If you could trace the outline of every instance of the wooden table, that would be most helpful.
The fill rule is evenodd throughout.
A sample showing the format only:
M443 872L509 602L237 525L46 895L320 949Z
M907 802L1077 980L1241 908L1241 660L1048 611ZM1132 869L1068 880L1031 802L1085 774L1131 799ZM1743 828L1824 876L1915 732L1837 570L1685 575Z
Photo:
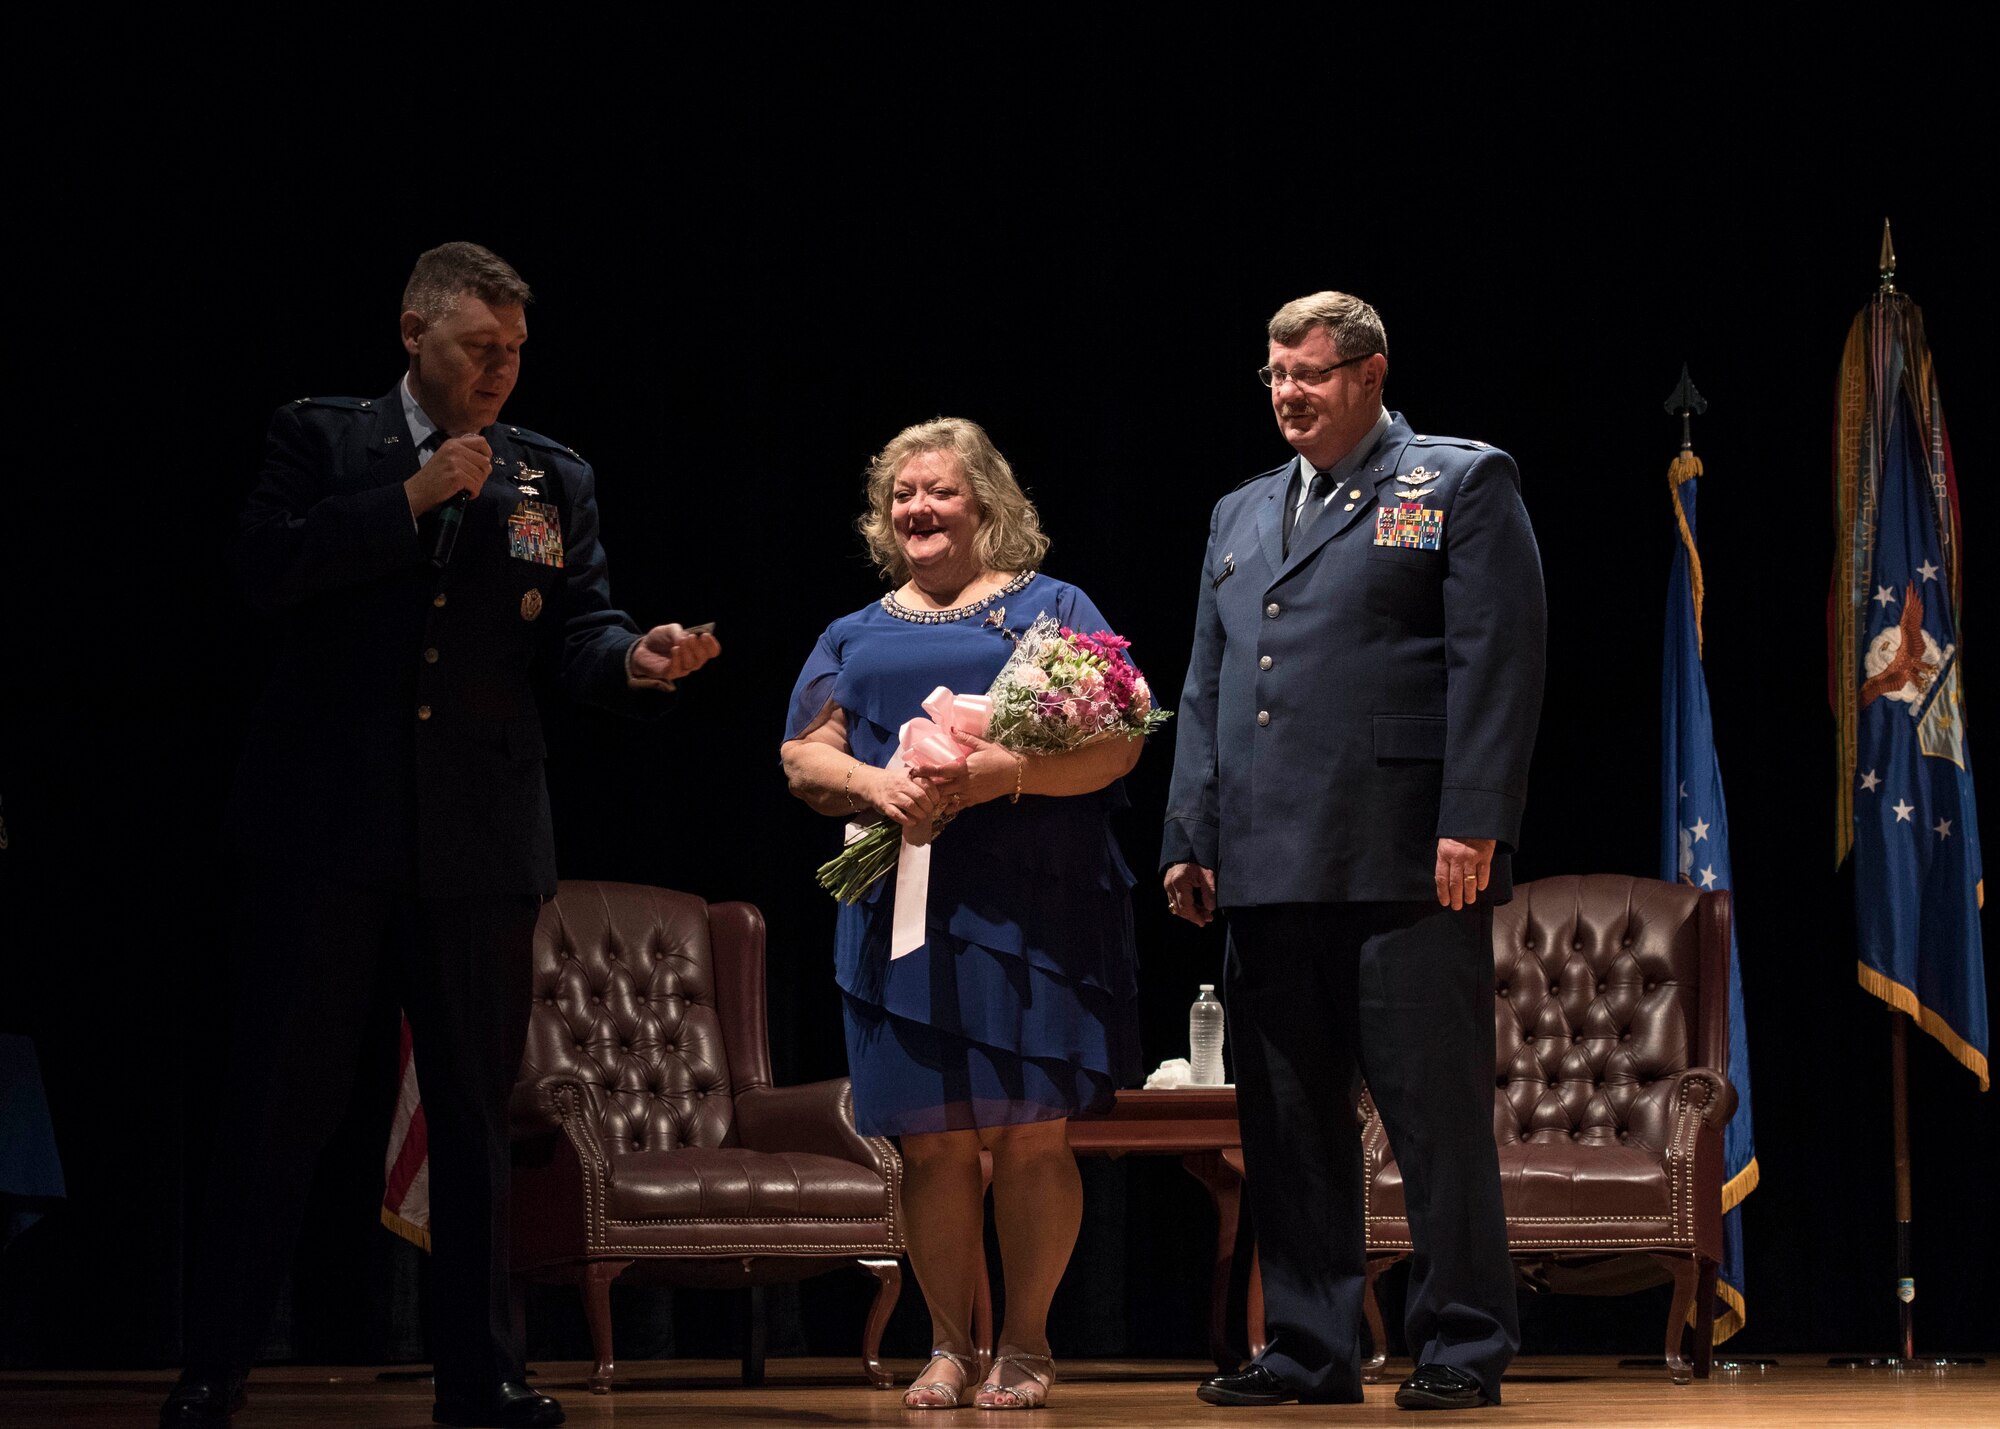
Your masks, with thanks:
M1071 1119L1069 1145L1079 1154L1179 1154L1185 1167L1208 1191L1216 1212L1217 1228L1211 1280L1209 1351L1220 1370L1237 1370L1242 1360L1229 1346L1225 1328L1238 1234L1244 1166L1234 1087L1118 1090L1113 1108L1102 1115ZM1247 1278L1246 1328L1252 1357L1263 1351L1266 1342L1260 1272L1253 1252Z

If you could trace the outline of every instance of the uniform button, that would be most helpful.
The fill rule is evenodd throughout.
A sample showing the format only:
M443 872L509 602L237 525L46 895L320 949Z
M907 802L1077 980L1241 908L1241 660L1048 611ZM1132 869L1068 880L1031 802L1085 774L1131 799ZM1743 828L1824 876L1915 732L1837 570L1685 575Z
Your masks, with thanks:
M1272 668L1273 662L1272 657L1267 655L1260 657L1259 668L1263 670L1268 670Z
M1355 507L1355 503L1351 502L1345 503L1343 510L1352 511Z
M1265 613L1268 618L1276 618L1280 612L1280 605L1276 602L1270 602L1265 608Z
M417 712L417 716L420 721L426 721L430 719L432 714L431 706L426 705L419 705Z
M443 593L439 593L435 595L432 603L434 607L441 608L445 606L447 602L447 596Z
M1260 726L1268 726L1270 722L1270 715L1268 711L1259 711L1257 715L1257 721Z
M425 650L423 657L426 663L435 664L439 657L439 653L437 649L433 647Z

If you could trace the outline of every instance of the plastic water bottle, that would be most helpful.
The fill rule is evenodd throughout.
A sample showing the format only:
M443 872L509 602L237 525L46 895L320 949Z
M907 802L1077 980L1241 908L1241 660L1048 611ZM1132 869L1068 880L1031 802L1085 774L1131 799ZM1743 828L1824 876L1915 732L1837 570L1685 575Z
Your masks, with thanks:
M1200 1086L1218 1086L1224 1084L1223 1051L1225 1014L1212 985L1200 985L1200 994L1191 1006L1189 1020L1191 1083Z

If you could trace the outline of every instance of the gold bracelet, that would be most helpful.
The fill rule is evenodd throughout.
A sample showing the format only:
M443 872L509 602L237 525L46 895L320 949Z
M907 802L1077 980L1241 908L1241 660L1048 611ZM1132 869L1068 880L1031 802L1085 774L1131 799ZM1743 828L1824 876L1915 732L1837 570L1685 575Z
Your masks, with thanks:
M1017 773L1016 786L1010 802L1018 804L1023 792L1023 781L1025 766L1025 757L1017 752Z
M843 783L842 793L849 805L851 813L859 813L858 807L855 803L851 790L851 782L853 773L861 767L861 763L857 758L850 766Z

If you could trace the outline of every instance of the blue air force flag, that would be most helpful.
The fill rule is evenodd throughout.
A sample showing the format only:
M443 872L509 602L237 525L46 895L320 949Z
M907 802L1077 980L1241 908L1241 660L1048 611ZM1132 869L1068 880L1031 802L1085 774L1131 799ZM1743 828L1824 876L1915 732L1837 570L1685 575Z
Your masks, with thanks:
M1855 322L1872 363L1858 418L1856 537L1848 563L1852 644L1835 646L1837 695L1843 673L1853 704L1853 760L1848 766L1860 979L1864 987L1909 1014L1988 1086L1989 1033L1979 909L1984 901L1978 828L1960 672L1956 490L1949 446L1915 306L1900 294L1900 304L1877 299Z
M1708 693L1702 662L1702 579L1696 532L1696 485L1702 466L1690 451L1674 462L1670 474L1681 538L1669 579L1663 670L1662 828L1661 878L1705 889L1733 889L1727 808L1714 744ZM1724 1133L1724 1256L1718 1276L1714 1340L1717 1344L1740 1329L1747 1319L1740 1203L1757 1184L1758 1174L1752 1127L1751 1085L1738 957L1736 917L1732 916L1728 968L1729 1066L1724 1070L1738 1095L1738 1106Z

